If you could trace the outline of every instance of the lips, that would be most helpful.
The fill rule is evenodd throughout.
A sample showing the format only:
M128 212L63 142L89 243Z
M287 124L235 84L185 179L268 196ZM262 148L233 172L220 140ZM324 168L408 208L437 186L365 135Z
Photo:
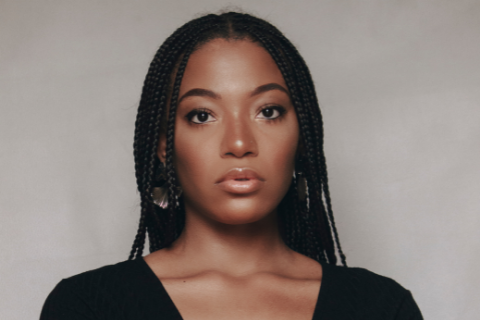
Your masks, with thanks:
M264 183L264 179L258 174L253 170L246 168L235 168L230 170L215 183L219 188L229 193L236 194L247 194L252 193L258 190L262 187Z

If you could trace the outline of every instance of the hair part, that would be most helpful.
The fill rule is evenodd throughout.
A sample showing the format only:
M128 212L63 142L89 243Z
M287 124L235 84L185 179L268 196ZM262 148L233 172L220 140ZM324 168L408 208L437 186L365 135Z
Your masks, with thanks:
M188 59L192 53L211 40L220 38L228 40L249 40L259 44L271 55L285 79L299 124L303 152L297 156L302 168L295 169L304 171L307 182L307 200L303 201L298 200L297 180L299 176L295 175L289 190L279 205L278 211L281 234L286 244L294 250L320 262L337 264L337 255L346 267L346 259L341 248L334 220L328 184L327 168L323 148L323 124L312 78L305 62L291 42L274 26L263 20L247 14L228 12L217 15L211 14L192 20L175 31L161 46L154 57L145 79L135 125L134 151L136 179L141 201L141 212L138 230L129 258L136 259L142 256L147 234L151 252L170 246L179 236L185 226L185 211L182 201L176 196L177 180L173 164L174 138L174 128L179 90ZM168 206L165 210L154 204L152 196L155 171L159 164L157 153L159 137L163 129L166 135L166 168L168 195Z

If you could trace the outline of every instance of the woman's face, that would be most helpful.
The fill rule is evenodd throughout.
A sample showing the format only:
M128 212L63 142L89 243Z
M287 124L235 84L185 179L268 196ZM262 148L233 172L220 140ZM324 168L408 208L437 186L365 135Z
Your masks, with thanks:
M194 214L226 224L243 224L258 221L275 212L277 206L286 193L291 182L299 136L297 117L287 91L287 87L278 67L265 49L248 40L235 40L214 39L192 54L186 67L179 94L179 101L175 125L174 164L183 193L187 215Z

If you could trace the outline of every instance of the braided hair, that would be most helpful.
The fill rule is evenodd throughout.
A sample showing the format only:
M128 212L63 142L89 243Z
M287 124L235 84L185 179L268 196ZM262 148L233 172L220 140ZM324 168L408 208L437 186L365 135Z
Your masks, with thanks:
M294 250L320 262L336 264L338 256L346 267L346 259L341 248L334 220L328 184L326 163L323 148L323 123L311 75L305 62L291 42L274 26L263 20L247 14L229 12L218 15L211 14L192 20L178 29L161 45L150 65L143 88L135 125L134 151L136 180L141 199L141 213L138 230L128 259L137 259L142 257L147 234L151 252L170 246L179 236L185 226L185 211L182 200L178 199L176 190L178 185L173 165L175 115L181 82L190 54L209 41L217 38L254 41L263 47L272 57L284 77L298 119L301 138L301 151L297 156L295 174L290 188L278 207L280 231L285 243ZM160 164L157 154L158 142L162 130L166 135L166 159L165 168L168 197L168 205L165 209L155 204L152 197L156 169ZM302 179L306 179L306 198L298 197Z

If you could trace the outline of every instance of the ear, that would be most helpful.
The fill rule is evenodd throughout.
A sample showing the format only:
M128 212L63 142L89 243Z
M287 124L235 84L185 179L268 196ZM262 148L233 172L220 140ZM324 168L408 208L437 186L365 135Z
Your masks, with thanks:
M157 155L159 159L162 163L165 163L166 159L166 134L162 132L160 135L157 151Z

